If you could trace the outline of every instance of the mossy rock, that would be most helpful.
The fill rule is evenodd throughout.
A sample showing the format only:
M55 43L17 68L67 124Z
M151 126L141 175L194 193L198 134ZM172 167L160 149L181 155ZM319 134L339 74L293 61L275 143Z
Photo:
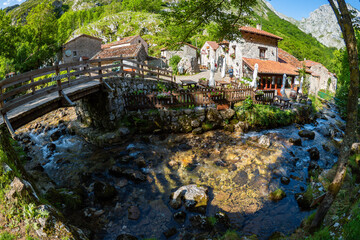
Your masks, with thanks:
M228 124L224 126L224 130L230 132L234 132L235 130L235 126L232 124Z
M281 189L278 189L274 191L275 192L270 193L270 199L273 201L278 201L286 197L286 193Z
M214 128L213 124L209 123L203 123L202 125L202 129L205 131L209 131L213 129Z
M49 189L45 196L47 200L51 202L53 204L59 207L63 204L64 204L66 209L69 210L75 210L80 208L82 204L82 198L79 194L74 191L67 189L64 188L60 189L56 189L52 188L50 189Z

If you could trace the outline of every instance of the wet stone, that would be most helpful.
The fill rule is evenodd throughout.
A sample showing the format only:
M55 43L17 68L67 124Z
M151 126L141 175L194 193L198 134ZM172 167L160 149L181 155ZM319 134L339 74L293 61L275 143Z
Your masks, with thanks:
M169 238L175 235L176 233L177 235L177 232L176 228L171 228L166 231L164 232L163 233L166 238Z
M130 206L128 209L128 219L133 220L135 220L139 219L140 215L140 211L138 207L136 206Z
M208 220L206 216L202 215L196 215L189 218L190 222L193 227L198 230L211 230L212 227Z
M245 185L248 181L248 174L244 171L240 171L233 179L233 181L239 185L240 186L241 186Z
M116 239L117 240L138 240L138 238L128 234L123 234L119 235Z
M315 137L315 132L308 130L302 130L298 133L300 137L308 138L309 139L313 140Z
M95 198L99 201L103 201L110 200L115 197L117 193L115 188L111 185L107 183L100 182L96 182L94 185L94 194Z
M302 142L301 138L297 138L295 139L291 138L290 137L289 142L296 146L302 146Z
M306 151L308 151L310 155L310 159L313 160L319 160L320 156L319 150L315 147L309 149Z
M226 162L220 159L220 160L215 161L214 163L216 166L223 167L227 167L229 164Z
M170 206L174 209L178 209L182 206L182 202L180 198L175 198L177 199L171 199L169 203Z
M47 147L48 147L49 151L54 152L56 149L56 145L54 143L50 143Z
M287 185L290 183L290 179L286 177L281 177L281 179L280 179L282 184Z
M174 213L173 218L174 216L174 219L177 223L182 224L185 222L186 218L186 213L183 211L178 212Z

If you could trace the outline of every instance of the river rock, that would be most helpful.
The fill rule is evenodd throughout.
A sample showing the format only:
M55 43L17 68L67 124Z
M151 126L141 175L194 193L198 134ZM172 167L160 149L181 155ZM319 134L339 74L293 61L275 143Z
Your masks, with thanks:
M313 140L315 137L315 132L308 130L304 129L306 130L302 130L298 133L300 137L308 138L309 139Z
M178 212L174 213L173 218L174 216L174 220L180 224L183 224L185 222L186 218L186 213L183 211Z
M114 166L109 169L109 173L113 176L118 177L124 177L136 182L142 182L147 180L146 175L139 171L132 169L123 168L116 166Z
M60 130L58 130L56 131L50 135L50 140L53 141L57 141L62 135L62 131Z
M230 219L226 213L224 212L217 212L215 215L216 220L215 229L216 232L223 232L227 231L230 227Z
M12 182L11 182L10 186L10 190L6 193L5 197L9 200L13 200L19 197L23 198L31 195L28 194L30 194L34 191L32 191L30 183L17 177L16 176Z
M166 231L164 232L163 233L166 238L169 238L175 235L178 231L177 232L176 228L171 228Z
M319 160L320 156L320 152L319 151L316 147L313 147L307 150L308 151L310 155L310 159L313 160Z
M271 143L270 139L267 135L263 135L259 138L258 143L267 148L270 147Z
M230 120L235 115L235 111L233 109L229 108L229 109L222 111L220 111L220 113L223 119L226 120Z
M360 143L353 143L351 149L352 153L355 154L360 154Z
M211 230L212 227L206 216L202 215L196 215L189 218L190 222L193 227L199 230Z
M297 138L293 139L295 138L291 138L290 137L289 142L296 146L302 146L302 142L301 138Z
M136 206L130 206L128 209L128 219L133 220L135 220L139 219L140 215L140 211L138 207Z
M116 187L114 187L108 183L98 182L96 182L95 181L93 193L94 192L95 199L99 201L103 201L110 200L116 196L117 192L115 188Z
M245 185L248 181L248 174L244 171L239 171L241 172L237 173L233 179L233 181L237 183L240 187L241 186Z
M269 196L272 201L278 201L286 197L286 193L281 189L278 189L273 192L269 194L271 195Z
M191 132L195 135L197 135L202 133L203 131L202 127L198 127L196 128Z
M123 234L119 235L116 239L117 240L138 240L138 238L128 234Z
M50 145L49 143L47 147L50 152L54 152L56 149L56 145L54 143L50 143Z
M302 210L310 210L311 208L312 199L309 197L308 197L303 193L297 193L296 195L295 193L295 198L299 206Z
M191 125L193 128L197 128L200 127L201 124L199 120L195 119L191 121Z
M282 184L287 185L290 183L290 179L286 177L281 177L280 181L281 181Z
M194 185L189 185L181 187L173 193L171 199L170 203L173 208L179 207L179 199L180 201L180 207L181 205L181 199L185 200L184 201L184 204L187 210L196 212L205 213L206 211L207 203L208 201L207 188L193 184Z
M214 108L209 108L206 115L207 120L216 124L219 124L222 120L222 118L219 112Z
M140 157L135 159L135 164L140 168L145 168L147 166L146 161L144 158L145 157Z

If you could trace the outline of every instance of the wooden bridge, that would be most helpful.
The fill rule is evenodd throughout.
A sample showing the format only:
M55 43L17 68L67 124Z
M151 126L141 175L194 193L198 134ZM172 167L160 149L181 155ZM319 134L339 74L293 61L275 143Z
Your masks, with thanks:
M146 65L127 58L118 57L114 58L98 59L58 65L41 69L35 70L8 78L4 80L0 81L0 113L3 117L0 120L0 126L5 123L12 135L15 135L14 131L20 127L41 116L58 108L68 106L73 106L75 101L103 89L110 91L114 91L106 82L106 78L111 77L125 77L129 75L134 78L151 79L159 81L166 81L175 82L175 79L171 71Z

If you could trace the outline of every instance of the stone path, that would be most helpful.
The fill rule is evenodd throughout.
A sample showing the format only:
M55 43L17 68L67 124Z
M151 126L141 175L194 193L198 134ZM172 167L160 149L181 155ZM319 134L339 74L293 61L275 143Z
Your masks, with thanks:
M210 70L201 70L201 72L197 74L193 75L186 75L176 76L176 80L179 84L181 80L190 80L198 82L198 81L200 78L204 78L209 79L210 77ZM223 79L222 79L220 70L215 73L215 81L226 80L228 81L229 79L230 78L226 77Z

